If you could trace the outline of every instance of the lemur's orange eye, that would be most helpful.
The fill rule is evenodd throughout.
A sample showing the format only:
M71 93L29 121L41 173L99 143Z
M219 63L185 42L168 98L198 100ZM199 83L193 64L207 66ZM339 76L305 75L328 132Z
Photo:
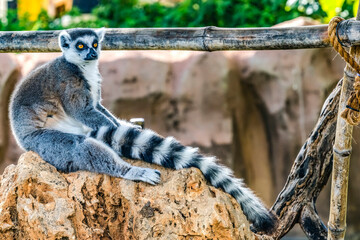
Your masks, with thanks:
M83 44L79 44L77 47L80 49L81 49L85 46Z
M94 43L93 46L94 47L96 48L98 45L98 43Z

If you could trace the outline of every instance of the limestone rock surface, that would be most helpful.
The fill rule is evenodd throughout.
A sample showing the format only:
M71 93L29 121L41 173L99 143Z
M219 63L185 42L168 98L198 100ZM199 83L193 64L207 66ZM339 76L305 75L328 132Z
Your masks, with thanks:
M195 239L260 239L265 238L256 235L249 230L249 224L236 201L229 195L207 184L200 171L194 168L175 171L152 165L161 171L162 175L160 184L155 186L83 171L68 174L60 173L51 165L42 160L38 155L32 152L26 152L20 158L17 165L8 166L0 179L0 239ZM150 165L142 162L132 162L136 165Z

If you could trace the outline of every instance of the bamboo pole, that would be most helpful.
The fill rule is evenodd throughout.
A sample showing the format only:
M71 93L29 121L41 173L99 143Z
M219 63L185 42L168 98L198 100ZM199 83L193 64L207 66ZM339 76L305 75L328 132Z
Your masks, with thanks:
M340 98L336 129L335 141L333 149L333 163L332 178L331 193L330 210L328 226L328 239L344 239L345 235L346 225L347 197L348 184L349 166L351 151L353 126L349 125L341 116L341 112L345 109L347 100L349 97L352 90L352 85L354 81L354 74L350 66L346 66Z
M256 28L226 28L210 27L188 28L126 28L106 29L105 39L102 48L104 50L185 50L208 51L237 50L264 50L287 49L319 48L330 47L327 29L327 25L318 25L316 26ZM0 52L56 52L60 51L57 38L60 31L4 31L0 33ZM339 40L344 44L348 46L355 45L360 45L360 24L358 21L346 20L339 24L338 33Z
M234 50L263 50L286 49L319 48L330 47L326 24L325 25L311 26L280 28L279 27L265 28L222 28L212 27L190 28L129 28L107 29L104 42L102 48L104 50L186 50L209 51ZM58 44L57 37L60 31L36 31L6 32L0 32L0 52L56 52L60 51ZM352 21L346 22L339 27L339 40L349 45L360 44L360 23Z
M346 230L347 199L348 192L349 170L350 158L352 150L352 138L353 126L347 123L346 120L341 117L341 113L346 107L347 101L352 91L356 72L347 64L344 74L344 78L340 98L337 121L335 141L333 149L333 165L332 178L331 193L330 210L328 226L328 239L333 240L344 239ZM359 3L356 20L360 21L360 5ZM358 60L358 56L355 56L355 60ZM351 52L354 49L350 49Z
M208 51L237 50L264 50L287 49L319 48L330 47L327 29L327 25L319 25L315 26L290 27L252 28L221 28L215 27L183 28L126 28L106 29L105 39L102 48L104 50L185 50ZM0 33L0 52L56 52L60 51L57 40L57 37L60 31L4 31ZM360 23L357 21L347 20L340 23L338 29L338 36L340 41L347 46L356 45L360 45Z

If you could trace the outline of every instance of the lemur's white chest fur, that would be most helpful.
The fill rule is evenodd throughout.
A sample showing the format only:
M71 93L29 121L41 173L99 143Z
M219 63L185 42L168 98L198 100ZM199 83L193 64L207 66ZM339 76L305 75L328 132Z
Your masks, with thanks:
M51 121L47 121L46 128L57 130L63 132L74 134L78 134L87 135L92 129L86 126L79 121L69 116L64 112L64 114L60 116L54 116ZM85 79L90 86L90 90L92 99L93 106L95 107L100 100L101 82L102 80L98 68L97 61L95 61L90 63L79 65L78 66L81 70Z
M79 66L82 72L84 77L90 86L91 95L93 100L93 104L95 107L100 100L101 82L102 81L100 73L99 73L97 61L95 61L90 63L84 64Z

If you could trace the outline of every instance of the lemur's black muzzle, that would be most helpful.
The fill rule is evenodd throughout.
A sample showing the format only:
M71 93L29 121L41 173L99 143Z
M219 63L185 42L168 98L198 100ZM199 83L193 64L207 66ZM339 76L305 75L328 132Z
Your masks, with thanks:
M86 56L85 60L96 60L98 57L98 55L96 51L92 48L90 48L90 50L88 54Z

